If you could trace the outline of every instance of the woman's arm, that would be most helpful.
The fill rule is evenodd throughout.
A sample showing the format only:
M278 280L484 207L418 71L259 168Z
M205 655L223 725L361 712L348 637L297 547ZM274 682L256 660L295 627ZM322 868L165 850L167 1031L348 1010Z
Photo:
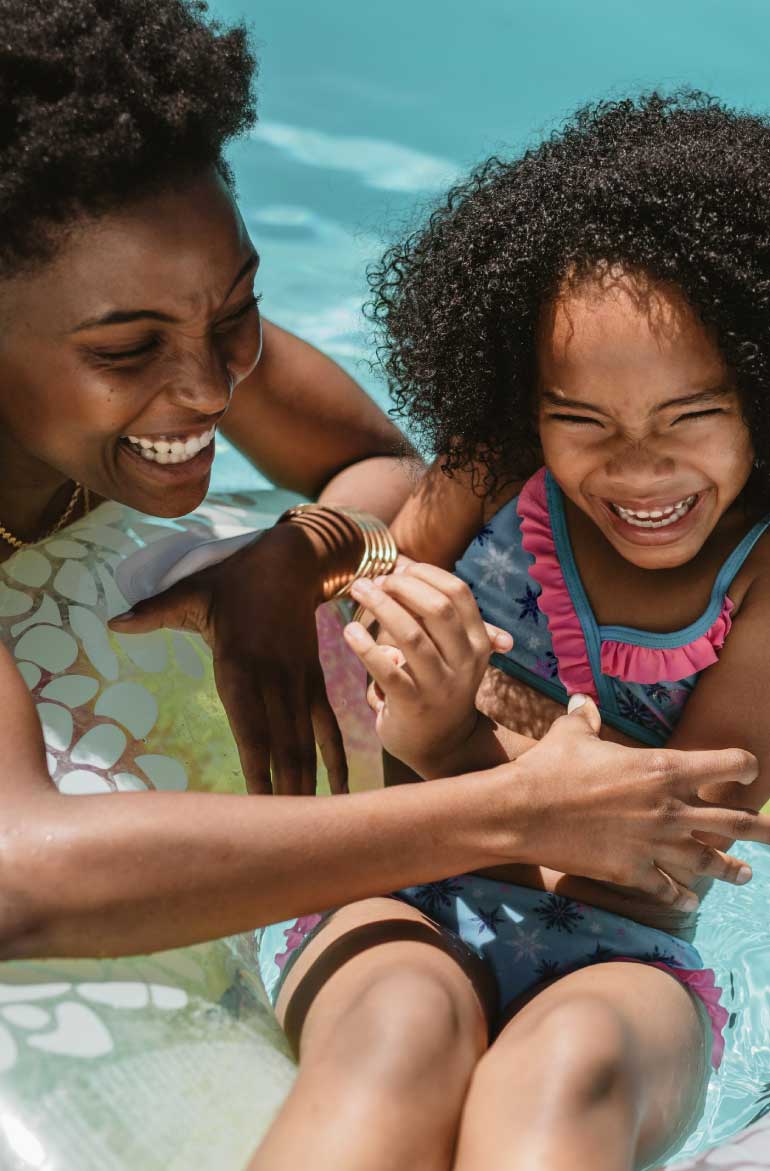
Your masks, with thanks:
M754 762L746 753L673 754L651 766L650 754L595 742L590 719L578 713L562 718L522 760L482 774L332 799L150 793L76 797L58 794L45 770L42 736L32 702L6 651L0 648L0 732L3 738L2 804L0 808L0 957L128 954L185 945L455 873L512 862L543 862L567 871L588 858L584 873L639 886L666 903L682 902L686 893L670 885L649 864L651 850L660 860L681 859L691 847L691 830L709 828L770 843L770 819L702 807L694 793L704 775L725 777L736 783L754 776ZM553 818L553 806L562 802L564 817ZM591 847L598 840L612 844L598 852Z

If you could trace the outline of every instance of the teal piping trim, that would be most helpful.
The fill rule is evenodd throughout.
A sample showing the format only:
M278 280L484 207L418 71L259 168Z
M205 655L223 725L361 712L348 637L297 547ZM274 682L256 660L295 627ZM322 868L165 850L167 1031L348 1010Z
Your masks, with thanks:
M601 636L578 571L567 527L561 491L550 473L546 472L547 502L557 555L572 602L583 632L593 677L601 707L619 718L616 700L611 684L601 671Z
M490 664L509 676L520 680L540 692L566 706L568 697L565 690L562 686L540 676L503 655L495 653L490 657ZM663 731L659 734L623 717L616 711L609 711L601 705L599 709L604 722L617 729L636 741L651 747L663 747L667 742L667 736Z

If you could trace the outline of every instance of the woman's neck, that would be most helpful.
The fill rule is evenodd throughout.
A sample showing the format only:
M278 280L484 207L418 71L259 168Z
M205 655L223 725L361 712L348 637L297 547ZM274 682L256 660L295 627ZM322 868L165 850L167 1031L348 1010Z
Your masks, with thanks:
M62 473L16 449L9 449L9 445L0 438L0 525L17 539L25 543L36 541L53 528L65 512L76 484ZM0 540L0 560L4 560L14 552L13 544L5 540Z

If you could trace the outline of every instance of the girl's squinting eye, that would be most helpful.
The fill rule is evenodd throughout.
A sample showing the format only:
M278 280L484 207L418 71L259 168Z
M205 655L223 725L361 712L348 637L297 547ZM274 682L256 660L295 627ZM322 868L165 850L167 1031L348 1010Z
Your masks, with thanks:
M679 416L673 420L673 425L691 420L697 420L706 418L712 416L722 415L726 413L723 408L713 408L700 411L690 412Z
M600 421L596 419L588 417L561 413L549 413L548 417L553 420L565 422L572 424L595 426L601 427L602 425Z

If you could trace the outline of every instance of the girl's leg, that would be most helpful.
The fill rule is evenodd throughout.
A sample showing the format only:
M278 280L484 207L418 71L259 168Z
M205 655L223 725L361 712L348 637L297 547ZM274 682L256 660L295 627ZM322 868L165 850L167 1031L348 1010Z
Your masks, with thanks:
M558 980L533 997L511 1020L477 1066L465 1104L454 1171L621 1171L644 1166L663 1154L692 1122L705 1087L710 1047L704 1013L683 986L667 973L650 966L617 962L592 966Z
M276 1006L280 1022L299 1039L300 1069L290 1095L250 1165L249 1171L291 1171L310 1166L317 1171L449 1171L462 1107L471 1072L487 1044L487 1022L481 998L474 985L472 963L466 971L454 953L439 946L444 938L440 930L418 911L395 900L386 898L366 900L337 912L300 955L287 976Z

